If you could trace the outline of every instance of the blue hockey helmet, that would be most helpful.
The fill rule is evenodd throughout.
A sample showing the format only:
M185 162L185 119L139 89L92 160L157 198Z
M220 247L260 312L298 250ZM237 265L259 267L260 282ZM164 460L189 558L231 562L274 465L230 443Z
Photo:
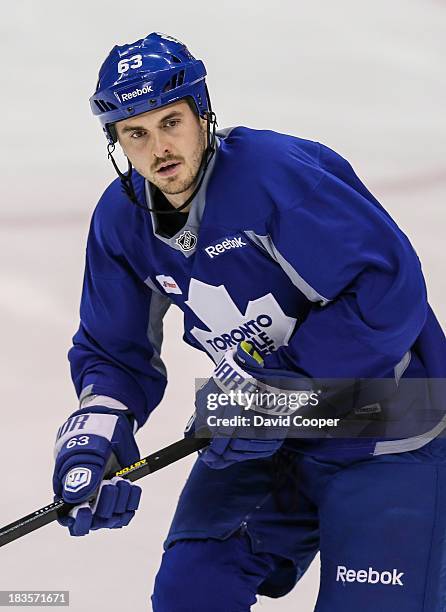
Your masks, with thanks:
M159 33L151 33L146 37L129 44L114 47L101 67L95 92L89 100L93 114L98 116L109 143L114 144L117 140L114 123L166 105L178 100L189 97L193 99L199 116L203 116L211 111L205 82L206 70L202 61L194 58L183 43L170 36Z

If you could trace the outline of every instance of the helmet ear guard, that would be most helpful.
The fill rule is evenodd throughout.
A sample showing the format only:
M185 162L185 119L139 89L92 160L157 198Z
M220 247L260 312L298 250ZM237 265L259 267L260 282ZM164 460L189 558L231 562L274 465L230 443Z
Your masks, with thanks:
M109 142L109 144L115 144L118 140L117 132L115 124L114 123L112 124L108 124L104 126L103 130Z

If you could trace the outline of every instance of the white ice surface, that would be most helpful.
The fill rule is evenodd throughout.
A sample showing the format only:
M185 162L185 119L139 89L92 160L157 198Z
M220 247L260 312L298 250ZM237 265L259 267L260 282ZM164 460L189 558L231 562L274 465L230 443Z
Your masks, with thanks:
M0 25L1 74L0 203L0 367L2 492L0 526L10 522L51 500L52 447L56 429L76 404L65 357L72 333L76 330L88 217L100 193L114 176L105 158L105 143L88 107L99 65L113 44L131 41L155 30L168 32L187 42L192 52L206 60L213 103L221 126L240 124L283 131L324 142L349 159L361 177L408 234L421 258L432 304L443 325L446 321L444 251L446 175L446 146L444 61L446 8L442 1L378 0L371 2L246 1L149 3L141 0L124 3L115 0L69 3L52 0L15 0L2 7ZM191 458L145 479L142 506L130 527L112 532L97 532L85 538L71 538L55 524L0 549L0 589L70 589L72 612L131 610L135 612L150 610L149 597L162 546L179 492L191 465ZM174 309L166 316L164 354L171 380L165 399L137 438L144 454L178 439L192 410L194 377L209 375L210 362L180 342L181 317ZM260 612L311 612L317 595L319 567L316 561L291 595L277 602L265 598L254 608Z

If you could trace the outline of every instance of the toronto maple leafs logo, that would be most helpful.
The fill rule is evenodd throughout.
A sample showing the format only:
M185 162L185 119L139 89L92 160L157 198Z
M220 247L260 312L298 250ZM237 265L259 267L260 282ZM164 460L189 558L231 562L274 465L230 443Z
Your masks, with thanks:
M185 231L181 233L175 241L178 246L184 251L186 252L190 251L194 249L197 243L197 239L196 235L189 230L185 230Z
M192 328L191 333L211 357L214 361L218 361L223 353L243 340L248 339L264 354L270 353L280 346L287 344L296 324L296 319L285 314L273 295L269 293L257 299L249 301L245 313L240 312L224 285L215 286L204 283L196 279L192 279L190 285L188 299L185 303L206 326L211 331L206 331L197 327Z

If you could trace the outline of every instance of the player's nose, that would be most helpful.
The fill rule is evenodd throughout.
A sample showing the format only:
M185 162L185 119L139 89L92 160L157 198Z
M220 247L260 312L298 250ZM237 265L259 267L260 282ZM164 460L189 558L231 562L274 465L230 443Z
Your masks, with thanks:
M152 142L152 153L153 157L162 159L171 153L171 148L169 144L168 140L164 134L158 132L153 135Z

